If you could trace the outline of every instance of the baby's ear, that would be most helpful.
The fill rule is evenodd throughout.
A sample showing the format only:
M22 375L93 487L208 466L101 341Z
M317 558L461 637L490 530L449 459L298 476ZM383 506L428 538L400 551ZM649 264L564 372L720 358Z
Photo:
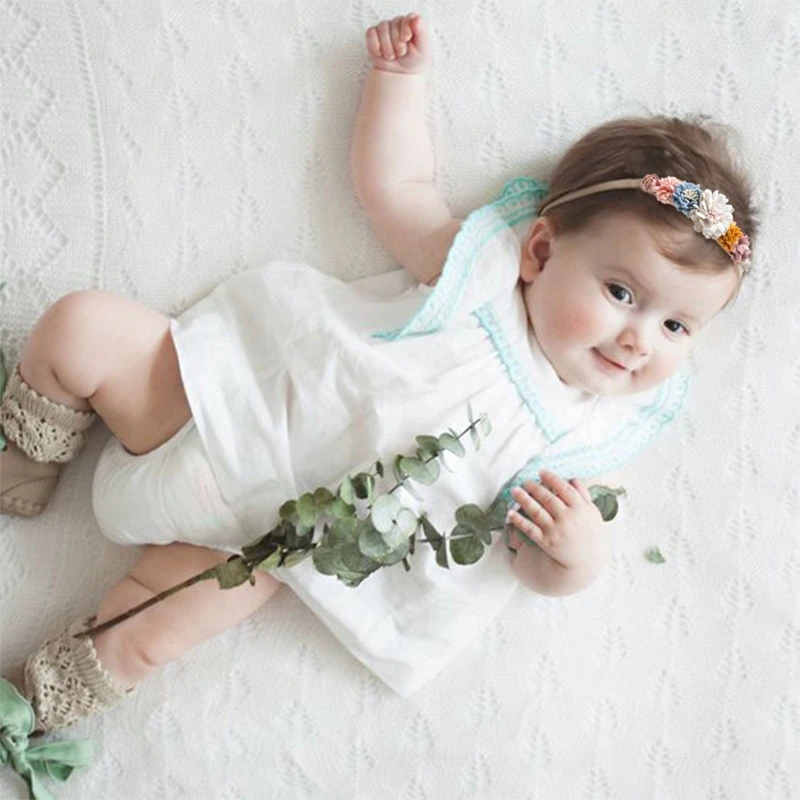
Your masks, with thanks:
M543 268L550 255L552 241L554 237L554 227L551 221L545 217L539 217L532 224L522 243L522 248L520 266L520 276L523 281L530 283Z

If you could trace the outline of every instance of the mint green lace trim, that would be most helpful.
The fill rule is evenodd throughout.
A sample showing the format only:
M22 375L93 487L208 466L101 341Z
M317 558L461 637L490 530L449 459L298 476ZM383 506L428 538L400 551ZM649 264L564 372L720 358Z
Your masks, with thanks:
M539 399L526 372L520 365L493 310L486 304L472 313L479 321L486 331L521 398L536 419L549 442L553 442L562 436L566 431L558 426Z
M454 239L438 281L420 308L402 328L372 333L371 337L393 340L406 336L427 334L437 330L455 313L462 296L475 260L483 247L501 230L533 217L542 199L547 193L547 187L536 180L522 177L507 181L496 200L475 210L468 215Z
M532 458L498 493L509 506L514 503L510 490L528 480L538 482L540 469L548 469L560 475L582 479L599 476L618 468L644 449L666 425L673 421L684 403L689 386L689 379L684 373L678 373L662 385L656 398L652 404L638 410L634 418L628 420L601 444L590 447L569 448L568 436L564 437L564 449L559 451L557 444L542 455Z

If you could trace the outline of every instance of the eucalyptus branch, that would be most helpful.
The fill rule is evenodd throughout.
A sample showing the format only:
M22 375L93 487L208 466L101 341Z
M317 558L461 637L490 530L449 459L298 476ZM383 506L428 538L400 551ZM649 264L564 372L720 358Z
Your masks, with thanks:
M469 433L475 451L481 447L481 435L487 436L492 432L488 416L483 414L476 418L468 402L469 425L459 434L451 429L438 437L424 435L415 437L419 446L415 456L396 455L392 467L397 483L386 492L375 496L376 477L384 478L384 465L375 461L375 471L346 475L335 494L323 487L284 503L279 510L280 521L276 527L222 563L167 589L145 602L95 627L82 632L77 637L100 633L180 591L203 580L216 579L221 589L233 588L247 582L255 584L254 571L294 566L311 555L316 571L335 577L353 588L378 569L402 562L406 572L411 568L408 559L418 542L429 544L435 551L436 564L449 569L451 560L464 566L477 562L492 543L492 532L503 531L507 548L516 553L509 543L508 527L505 522L507 503L500 493L486 511L473 503L462 506L455 510L456 525L449 534L438 531L423 511L419 517L393 494L401 486L417 499L421 499L407 481L414 480L423 484L433 484L440 475L439 461L448 469L442 453L446 450L460 458L467 453L460 439ZM617 512L617 497L625 490L591 486L590 495L606 520L613 519ZM356 501L365 501L367 514L359 517ZM522 536L524 544L534 544ZM421 527L422 537L416 538Z

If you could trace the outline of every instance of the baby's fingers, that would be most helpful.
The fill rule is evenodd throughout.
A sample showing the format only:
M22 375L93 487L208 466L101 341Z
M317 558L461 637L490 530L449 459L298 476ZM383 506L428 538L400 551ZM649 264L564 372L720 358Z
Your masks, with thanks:
M380 50L379 55L388 60L393 60L395 57L394 48L392 44L391 21L381 21L377 27L377 32L380 44Z

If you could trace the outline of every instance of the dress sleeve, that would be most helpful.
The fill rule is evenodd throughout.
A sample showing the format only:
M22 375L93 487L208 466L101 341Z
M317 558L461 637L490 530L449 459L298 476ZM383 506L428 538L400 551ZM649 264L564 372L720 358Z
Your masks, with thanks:
M373 337L392 340L414 335L423 335L435 332L454 320L467 315L503 293L509 292L517 286L518 276L520 240L514 226L529 222L535 215L540 202L547 193L547 188L538 181L522 177L507 182L498 197L492 202L475 210L465 219L450 248L441 274L433 290L427 294L422 304L404 325L392 330L384 330L373 333Z

